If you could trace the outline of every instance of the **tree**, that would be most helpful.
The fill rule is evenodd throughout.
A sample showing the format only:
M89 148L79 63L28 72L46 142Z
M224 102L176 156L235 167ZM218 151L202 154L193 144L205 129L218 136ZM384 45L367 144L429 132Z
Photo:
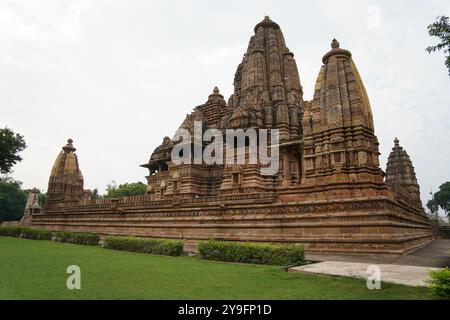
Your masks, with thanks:
M92 192L91 198L94 199L99 199L103 197L99 194L99 192L97 188L96 187Z
M432 216L435 217L437 211L439 210L439 206L436 201L433 195L433 199L429 200L426 205L428 209L429 209Z
M440 43L434 46L430 46L426 48L429 53L442 50L446 55L446 59L445 64L449 71L449 77L450 75L450 26L449 17L445 16L439 16L434 23L431 24L427 27L429 35L437 37L440 39Z
M27 194L21 187L21 182L8 177L3 177L5 178L0 178L0 221L15 221L20 220L23 215L25 207L27 200Z
M439 207L440 208L445 211L445 212L450 218L450 181L446 182L439 187L439 191L434 194L433 198L436 203Z
M106 193L103 198L116 198L120 197L138 195L142 195L146 193L147 186L143 183L142 182L128 183L122 184L118 186L116 185L114 181L111 184L107 185Z
M5 127L6 128L0 129L0 173L5 174L10 173L12 168L16 163L21 161L22 157L18 153L22 151L27 147L24 139L22 135L15 133L9 128Z
M41 208L43 208L45 204L46 200L46 195L47 197L46 193L44 193L39 190L39 192L38 201Z

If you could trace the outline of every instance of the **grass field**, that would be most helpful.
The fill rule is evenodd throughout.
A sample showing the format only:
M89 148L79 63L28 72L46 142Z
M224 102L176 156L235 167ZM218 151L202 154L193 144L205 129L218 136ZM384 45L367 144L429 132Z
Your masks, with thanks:
M382 283L382 290L367 290L364 280L283 272L282 267L233 264L205 261L192 257L167 257L109 250L98 247L92 247L52 242L0 237L0 299L430 299L434 298L428 289ZM67 275L66 268L70 265L78 265L81 269L81 290L67 290L66 285Z

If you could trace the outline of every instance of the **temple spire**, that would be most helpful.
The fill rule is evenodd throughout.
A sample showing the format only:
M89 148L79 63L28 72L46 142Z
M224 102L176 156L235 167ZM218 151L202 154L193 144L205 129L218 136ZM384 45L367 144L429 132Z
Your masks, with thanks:
M388 158L386 170L386 179L385 177L386 184L396 191L402 192L415 201L420 201L420 188L417 181L414 167L408 153L400 145L397 136L394 140L394 146Z
M232 126L252 126L279 129L281 140L298 139L299 135L298 114L302 111L303 94L297 66L293 53L287 48L283 33L279 25L266 16L263 20L256 25L254 29L255 33L250 39L247 50L235 73L234 86L234 92L228 103L235 114L231 115L229 119L234 119L234 124L228 124ZM241 123L236 120L240 114L245 114L249 118L254 120ZM225 127L228 119L224 119Z
M66 145L62 147L61 151L56 159L52 168L49 180L47 195L46 208L54 207L55 205L60 206L65 201L75 201L81 199L83 196L84 188L83 190L84 180L82 174L79 168L78 159L75 153L76 149L73 145L73 139L68 139Z
M369 180L376 183L381 183L383 179L382 172L379 166L379 158L378 141L374 133L374 126L371 108L367 93L351 54L348 50L342 49L338 40L334 39L331 42L331 49L322 58L323 63L316 81L314 96L312 101L305 104L305 110L302 124L305 140L305 148L309 149L305 154L305 160L311 169L307 172L307 176L322 182L324 173L328 174L330 181L342 180L362 181Z

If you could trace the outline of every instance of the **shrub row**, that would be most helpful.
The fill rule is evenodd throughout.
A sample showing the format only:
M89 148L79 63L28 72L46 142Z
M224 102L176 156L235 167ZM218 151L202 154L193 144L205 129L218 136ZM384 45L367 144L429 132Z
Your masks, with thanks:
M25 228L17 227L0 227L0 236L18 237L22 234L22 230Z
M99 235L90 233L85 233L65 232L56 232L55 234L54 232L55 239L56 241L76 244L87 245L99 245L100 238Z
M130 237L125 237L113 236L111 237L107 237L104 242L104 247L110 249L154 254L174 256L180 256L183 252L183 241L179 240L161 239L153 239Z
M436 271L431 271L430 274L430 278L428 282L429 286L434 293L439 296L443 297L450 298L450 268L444 268L444 269Z
M263 244L247 242L236 242L224 241L211 240L207 241L201 241L198 246L199 252L202 258L212 260L233 262L278 265L282 265L286 266L304 263L304 250L302 246L281 244Z
M161 239L153 239L130 237L121 237L114 236L106 238L103 245L106 248L118 250L156 254L174 256L180 256L183 252L183 241L179 240ZM99 235L90 233L62 232L53 232L42 229L35 229L20 227L0 227L0 236L22 237L27 239L44 240L52 240L69 243L85 245L99 245L100 241Z
M97 234L84 233L64 232L53 232L43 229L36 229L21 227L0 227L0 236L21 237L28 239L41 240L52 240L54 237L56 241L63 242L67 242L76 244L91 245L98 245L100 238Z
M28 239L41 240L52 240L53 235L52 232L47 230L41 229L22 228L22 232L21 236L24 238Z
M0 236L21 237L28 239L43 240L51 240L53 236L52 232L49 231L44 229L34 229L22 227L0 227Z

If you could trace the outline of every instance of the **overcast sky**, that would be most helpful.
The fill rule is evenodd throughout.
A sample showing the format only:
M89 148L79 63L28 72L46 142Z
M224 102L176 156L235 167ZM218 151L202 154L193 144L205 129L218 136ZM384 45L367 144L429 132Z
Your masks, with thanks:
M194 107L205 102L213 87L217 85L226 99L232 94L234 73L246 49L255 25L267 14L282 27L288 47L295 55L306 100L311 99L322 56L328 51L333 36L339 40L342 47L350 50L367 89L375 118L375 130L380 142L381 162L383 170L395 136L411 156L421 188L423 200L427 199L431 187L435 191L442 182L450 180L449 160L450 156L450 78L445 68L443 52L430 55L423 49L437 41L428 36L426 26L439 15L450 15L450 1L260 1L143 1L81 0L77 1L23 0L0 0L0 127L7 126L24 135L29 148L23 152L24 160L14 168L13 178L23 181L25 188L37 187L46 191L50 171L56 156L68 138L73 138L85 180L85 188L103 190L113 179L118 183L146 180L147 170L138 166L147 162L154 148L160 144L164 136L172 136L185 116Z

